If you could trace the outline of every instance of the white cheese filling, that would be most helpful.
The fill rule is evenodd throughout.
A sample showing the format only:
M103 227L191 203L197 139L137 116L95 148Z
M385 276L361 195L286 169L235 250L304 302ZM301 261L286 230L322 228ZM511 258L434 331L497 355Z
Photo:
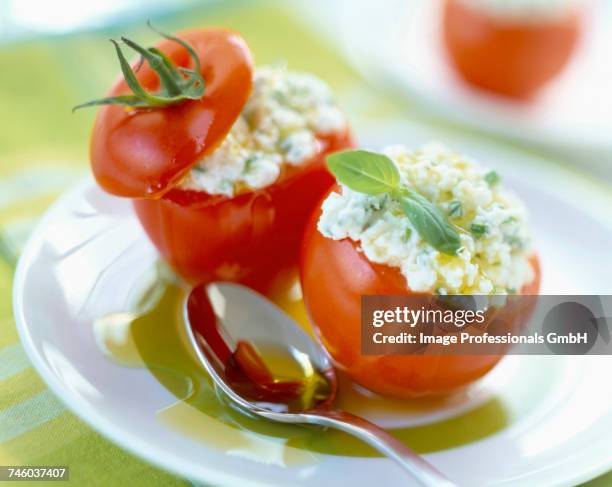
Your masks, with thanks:
M330 89L324 82L312 75L289 71L281 67L263 67L256 70L252 94L226 138L215 151L198 162L180 184L178 188L202 191L212 195L219 194L231 197L240 192L265 187L275 182L279 176L283 164L300 165L316 155L321 148L316 135L325 135L343 131L346 126L345 116L335 102Z
M462 246L456 257L443 254L422 239L398 204L387 195L373 196L355 192L342 185L340 193L331 193L323 203L318 229L326 237L336 240L348 238L357 242L369 261L398 268L406 279L408 288L417 291L444 294L504 294L520 292L521 288L533 280L534 272L528 258L532 255L526 209L514 195L504 190L497 174L482 167L476 163L437 144L430 144L413 153L403 146L391 146L383 152L393 160L400 173L402 184L416 190L437 206L450 222L458 228Z
M520 21L530 23L544 21L553 21L563 17L574 10L582 4L585 0L460 0L460 1L489 15L502 19L513 21Z

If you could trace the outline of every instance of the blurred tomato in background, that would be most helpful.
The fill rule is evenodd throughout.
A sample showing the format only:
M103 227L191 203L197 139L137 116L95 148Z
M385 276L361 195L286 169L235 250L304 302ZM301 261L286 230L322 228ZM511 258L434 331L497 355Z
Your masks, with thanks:
M450 60L460 76L475 86L496 93L518 98L530 98L549 81L562 71L574 52L583 27L583 13L580 6L563 4L556 10L554 6L549 8L553 12L532 13L528 8L519 15L506 7L493 11L496 7L488 9L478 5L479 1L461 0L445 0L443 10L443 36Z

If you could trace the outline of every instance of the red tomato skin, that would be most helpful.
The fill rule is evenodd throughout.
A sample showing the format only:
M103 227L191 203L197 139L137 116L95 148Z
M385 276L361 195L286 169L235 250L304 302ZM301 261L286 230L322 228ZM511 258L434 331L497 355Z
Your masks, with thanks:
M558 19L536 23L510 21L500 20L483 13L459 0L445 0L442 21L443 40L451 63L459 75L466 81L475 86L488 91L518 99L530 99L549 81L559 74L567 64L576 47L582 31L582 15L577 9Z
M332 357L336 365L358 384L376 393L403 399L447 394L464 386L483 376L498 363L502 355L391 355L385 356L361 355L361 295L393 295L400 296L422 294L413 292L406 287L405 279L398 269L369 262L356 243L348 239L337 241L325 237L315 228L321 212L316 210L305 232L300 265L300 274L304 300L308 314L319 339ZM522 289L523 294L538 294L540 282L540 270L537 257L533 257L532 262L536 275L534 281Z
M297 265L300 245L304 228L313 208L335 181L326 168L325 158L328 153L353 146L350 132L319 138L324 149L309 162L297 167L288 167L277 182L267 187L228 198L224 196L211 196L204 193L174 189L160 199L134 199L134 207L141 224L161 255L184 279L193 284L218 280L239 282L264 293L268 292L280 270Z
M212 28L182 32L176 35L190 44L199 56L202 76L206 82L204 96L199 100L188 100L176 105L160 108L132 109L117 105L103 105L98 113L91 136L90 157L93 173L99 185L111 194L127 197L159 197L181 179L194 163L219 145L240 113L251 92L253 71L251 54L245 42L238 34L225 29ZM194 68L187 50L174 41L164 39L156 45L179 66ZM156 92L159 88L159 78L146 62L135 75L148 92ZM107 95L112 96L132 93L121 77Z

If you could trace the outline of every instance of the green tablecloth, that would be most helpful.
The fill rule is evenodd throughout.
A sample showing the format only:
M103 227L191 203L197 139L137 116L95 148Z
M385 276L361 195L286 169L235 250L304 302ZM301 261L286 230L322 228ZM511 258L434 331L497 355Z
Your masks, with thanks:
M104 93L117 72L116 60L107 38L128 32L140 40L154 39L153 35L142 27L146 17L116 29L12 44L0 47L0 233L0 253L7 258L0 260L0 465L70 465L72 485L190 485L189 481L172 476L132 456L102 437L72 414L48 389L31 366L19 342L11 312L12 255L16 255L38 217L58 195L87 172L87 145L94 111L69 112L73 105ZM198 25L225 25L241 31L254 52L258 64L285 60L292 68L312 71L327 80L337 92L344 107L355 117L383 117L389 114L410 118L423 118L415 109L407 105L391 103L392 99L366 86L333 49L303 25L292 11L278 8L280 4L238 2L230 7L220 6L192 11L156 21L167 31ZM594 486L612 485L612 474L588 484Z

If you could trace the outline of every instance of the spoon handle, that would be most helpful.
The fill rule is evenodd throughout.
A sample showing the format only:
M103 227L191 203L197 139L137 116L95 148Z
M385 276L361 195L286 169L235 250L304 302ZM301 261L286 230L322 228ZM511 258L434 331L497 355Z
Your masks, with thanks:
M396 462L407 471L424 487L458 487L455 483L451 482L447 477L416 453L383 429L364 419L344 411L336 410L313 410L308 415L316 416L316 423L338 429L359 438Z

